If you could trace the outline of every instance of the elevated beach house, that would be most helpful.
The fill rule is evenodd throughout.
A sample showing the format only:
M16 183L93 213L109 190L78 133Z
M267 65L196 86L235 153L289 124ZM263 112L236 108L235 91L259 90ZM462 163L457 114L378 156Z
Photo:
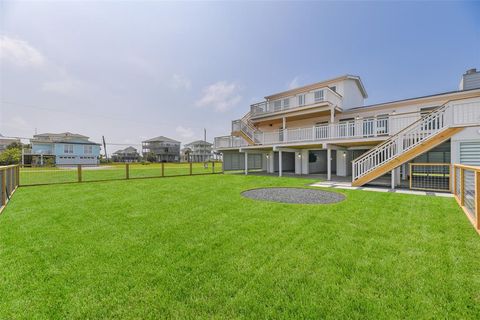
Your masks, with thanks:
M99 161L100 148L100 144L90 141L89 137L78 134L67 132L62 133L46 133L34 135L32 139L30 139L31 149L25 149L22 156L24 164L29 162L33 165L44 165L47 161L52 164L61 165L98 165Z
M189 148L188 159L187 158L186 161L195 162L203 162L208 161L212 159L212 148L213 144L203 140L198 140L185 144L185 149Z
M451 163L480 165L480 73L472 68L462 76L459 88L455 90L371 105L364 103L368 96L360 76L346 75L266 96L263 101L253 104L242 118L232 121L230 135L215 138L214 149L218 152L223 152L224 170L242 170L255 169L280 175L289 172L293 174L324 174L324 179L350 181L353 187L383 181L394 187L408 181L414 164L441 164L443 169L437 175L449 176L448 170Z
M159 136L143 141L142 142L142 149L143 157L148 160L149 156L154 157L156 162L180 162L180 146L181 142L175 140L164 136Z
M112 160L116 162L137 162L140 160L140 156L136 148L130 146L124 149L115 151L112 155Z

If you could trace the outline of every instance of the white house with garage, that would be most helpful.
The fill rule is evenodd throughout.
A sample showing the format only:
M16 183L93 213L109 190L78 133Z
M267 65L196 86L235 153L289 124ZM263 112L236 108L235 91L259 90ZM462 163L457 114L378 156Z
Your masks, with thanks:
M309 175L318 174L329 180L336 179L349 180L355 186L370 184L387 184L393 187L409 186L413 170L442 165L442 169L436 167L426 173L433 172L448 177L450 163L460 163L480 166L480 73L474 68L462 75L458 90L445 92L370 105L364 103L368 95L360 76L346 75L266 96L263 101L253 104L245 115L240 119L232 121L231 135L214 138L214 150L223 154L224 170L243 170L246 174L252 170L273 174ZM426 177L418 173L417 178Z

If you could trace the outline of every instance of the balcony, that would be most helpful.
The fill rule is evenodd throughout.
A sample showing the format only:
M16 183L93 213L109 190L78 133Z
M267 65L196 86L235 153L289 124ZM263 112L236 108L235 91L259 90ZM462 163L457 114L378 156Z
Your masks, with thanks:
M299 95L287 97L271 101L265 101L251 105L251 118L277 114L282 114L289 111L294 111L330 105L342 108L342 98L339 94L327 87Z
M223 136L221 137L215 137L214 140L214 147L215 149L224 148L236 148L248 146L248 144L243 138L234 136Z
M394 134L413 123L421 117L418 115L402 116L396 117L396 116L372 118L361 119L330 124L318 125L308 127L296 128L289 128L282 130L278 130L267 132L256 131L255 136L255 141L260 145L267 145L323 141L329 141L386 137Z
M374 117L359 119L337 123L317 125L307 127L289 128L282 130L268 131L255 131L253 139L256 145L273 145L301 143L322 142L372 138L377 138L382 139L395 134L420 119L420 113L412 113L414 114L405 115ZM228 136L215 138L215 148L236 148L248 146L248 143L241 137Z

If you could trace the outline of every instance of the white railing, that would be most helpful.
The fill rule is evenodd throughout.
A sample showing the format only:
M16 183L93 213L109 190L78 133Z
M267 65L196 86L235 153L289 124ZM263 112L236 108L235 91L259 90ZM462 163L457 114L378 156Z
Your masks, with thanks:
M419 115L415 114L413 115L408 115L385 117L362 119L330 124L318 125L308 127L294 128L288 128L283 130L267 131L269 132L256 131L254 135L256 144L264 145L319 141L328 140L350 139L359 138L370 138L386 136L394 134L398 131L401 126L405 127L419 119Z
M303 104L298 104L298 96L292 96L272 101L265 101L251 105L251 110L250 112L251 116L257 116L282 111L298 108L307 107L312 107L316 106L320 104L330 103L332 105L342 107L342 97L337 93L333 91L330 88L327 87L319 89L304 94ZM319 96L315 97L315 92L323 92Z
M251 112L249 112L241 119L240 119L232 121L232 132L242 132L253 141L254 141L256 131L257 131L250 122Z
M352 177L354 181L365 175L398 156L403 153L417 146L425 140L450 127L466 126L471 125L480 125L480 102L475 102L456 104L453 102L440 107L426 115L391 137L383 143L370 150L352 162Z
M234 136L223 136L221 137L215 137L214 140L214 148L232 148L248 146L248 144L243 138Z

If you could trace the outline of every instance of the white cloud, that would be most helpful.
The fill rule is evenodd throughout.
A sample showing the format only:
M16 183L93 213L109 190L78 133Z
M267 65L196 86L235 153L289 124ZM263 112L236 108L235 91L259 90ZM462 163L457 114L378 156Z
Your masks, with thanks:
M196 106L201 107L213 108L216 111L224 112L232 108L240 102L242 98L239 93L240 89L239 85L234 83L229 83L225 81L220 81L209 86L203 89L203 94L200 100L196 101Z
M49 81L43 83L42 87L42 91L60 94L67 95L73 94L79 92L82 85L83 84L79 81L68 77L61 80Z
M182 126L177 126L175 130L182 138L192 138L194 135L194 133L192 129L191 128L187 128Z
M9 37L1 34L0 39L0 62L8 62L21 67L40 67L45 65L46 61L45 57L36 49L23 40L16 38Z
M172 78L172 87L175 89L185 89L187 90L191 88L191 80L186 77L178 74L174 74Z
M296 76L287 84L287 87L290 91L290 89L294 89L300 86L299 82L299 78L300 77Z

